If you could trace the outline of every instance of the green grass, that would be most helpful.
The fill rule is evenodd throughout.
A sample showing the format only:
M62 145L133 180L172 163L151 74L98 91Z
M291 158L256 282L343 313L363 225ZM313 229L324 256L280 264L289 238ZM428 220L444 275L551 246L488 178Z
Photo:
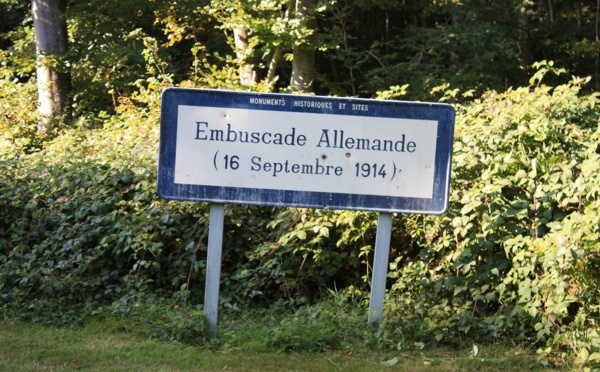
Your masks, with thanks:
M310 353L252 352L240 347L234 348L221 345L216 352L204 347L193 347L149 338L131 322L104 320L91 323L84 327L75 329L60 329L36 324L17 322L0 322L0 371L221 371L225 370L240 371L464 371L485 371L552 370L531 351L518 347L492 346L480 346L478 355L474 358L472 349L460 350L441 349L400 351L394 352L370 351L358 346L340 350Z

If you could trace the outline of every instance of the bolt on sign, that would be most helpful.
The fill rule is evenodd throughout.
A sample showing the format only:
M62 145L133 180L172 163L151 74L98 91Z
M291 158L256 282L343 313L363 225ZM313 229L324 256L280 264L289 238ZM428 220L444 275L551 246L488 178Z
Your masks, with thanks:
M447 210L455 110L448 104L408 102L195 89L170 88L163 91L159 156L158 193L162 198L206 202L410 213L441 214Z

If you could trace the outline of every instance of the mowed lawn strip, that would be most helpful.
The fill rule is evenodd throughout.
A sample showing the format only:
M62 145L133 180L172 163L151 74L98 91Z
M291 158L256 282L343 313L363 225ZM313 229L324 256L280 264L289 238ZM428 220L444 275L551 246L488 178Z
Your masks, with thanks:
M533 351L515 347L486 347L481 356L473 356L473 350L451 350L447 349L390 351L370 351L359 348L311 353L259 353L246 351L241 347L220 351L151 339L134 330L127 329L117 330L113 323L105 327L100 321L78 329L61 329L42 325L19 322L0 322L0 371L221 371L225 370L238 371L434 371L469 371L534 370L538 371L557 370L538 358Z

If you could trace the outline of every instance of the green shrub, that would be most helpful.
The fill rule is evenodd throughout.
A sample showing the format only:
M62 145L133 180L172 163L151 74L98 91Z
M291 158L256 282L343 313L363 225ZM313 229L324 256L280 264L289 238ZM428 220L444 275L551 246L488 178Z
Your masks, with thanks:
M108 303L123 296L134 297L135 293L157 287L176 291L192 276L200 272L202 263L190 260L195 254L195 247L203 231L204 205L168 202L159 199L155 192L157 142L158 134L157 126L130 120L125 127L118 124L107 125L107 129L91 132L81 129L70 130L47 145L43 150L29 154L3 155L0 160L3 170L0 180L0 239L1 244L0 297L2 304L32 317L54 315L72 308L95 307L99 303ZM182 225L196 227L180 230Z
M283 298L293 303L308 303L319 297L320 293L328 288L344 288L350 285L364 286L366 277L370 276L369 263L375 231L375 213L358 213L346 211L330 211L289 208L283 209L279 208L271 209L237 206L230 209L232 215L231 228L227 233L232 251L227 252L230 260L236 257L245 257L232 266L233 275L225 282L238 288L236 292L241 298L270 301L274 298Z
M125 105L120 116L107 118L102 129L90 130L84 126L65 131L38 151L27 154L19 152L16 147L0 156L3 171L0 178L0 304L11 316L71 323L117 301L131 307L141 297L154 294L169 298L176 294L197 303L203 298L208 204L161 200L156 193L158 130L156 110L144 110L145 114ZM290 302L305 303L313 300L326 288L336 284L342 287L361 282L361 266L367 261L371 237L361 238L364 230L374 230L374 223L364 224L367 214L242 206L227 206L224 238L221 301L235 305L247 305L254 302L269 302L283 298Z
M20 150L29 151L39 148L43 139L38 136L37 131L38 116L36 99L32 98L37 96L37 86L35 80L25 83L20 83L14 79L12 75L3 76L3 71L0 69L0 152L14 153Z
M402 220L420 249L417 254L412 250L401 251L392 264L390 275L394 279L387 316L391 326L421 338L454 343L469 339L490 341L506 337L529 338L554 350L574 349L578 331L597 332L598 306L598 258L600 223L599 201L600 183L598 172L600 167L598 94L579 95L584 80L574 78L571 83L553 88L540 84L536 87L510 90L504 93L488 92L479 100L458 108L449 212L442 216L404 216Z
M480 342L509 338L535 342L543 352L573 352L581 363L597 363L599 339L597 330L600 258L599 174L600 162L597 94L581 94L585 80L574 78L571 83L551 88L540 83L544 74L553 70L552 64L540 64L531 86L500 93L490 91L470 104L458 105L449 211L442 216L398 215L392 231L390 288L383 325L379 331L342 336L335 329L338 319L314 303L334 287L364 293L369 285L377 213L228 205L225 218L221 302L229 309L250 309L278 302L277 311L290 310L295 317L276 323L265 340L279 350L300 350L339 347L342 337L355 337L382 348L414 344ZM195 316L203 296L208 204L161 200L155 191L158 137L157 87L169 80L156 80L119 106L119 116L105 117L100 130L84 124L61 132L52 140L40 141L25 152L26 142L6 141L0 152L0 305L5 316L73 324L92 314L102 314L107 310L138 315L152 324L157 337L201 343L205 338L202 316ZM15 84L18 94L24 94L31 86ZM24 129L35 119L23 116ZM171 300L181 308L164 307ZM456 99L460 94L455 89L449 94ZM22 116L24 107L15 109Z

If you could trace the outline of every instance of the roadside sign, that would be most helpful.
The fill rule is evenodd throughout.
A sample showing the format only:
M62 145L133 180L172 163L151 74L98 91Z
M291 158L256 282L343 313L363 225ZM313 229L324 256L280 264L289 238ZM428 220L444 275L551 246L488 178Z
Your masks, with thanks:
M226 203L411 213L440 214L447 210L455 110L450 105L442 104L243 92L216 90L170 88L163 91L162 102L158 181L158 192L161 197L169 199Z
M378 211L379 215L368 323L377 325L381 321L385 291L393 212L435 214L444 213L448 206L450 172L455 113L450 105L440 104L210 90L170 88L163 91L162 102L158 176L158 194L167 199L211 202L205 292L205 308L211 336L216 336L218 315L220 270L224 217L224 203Z

